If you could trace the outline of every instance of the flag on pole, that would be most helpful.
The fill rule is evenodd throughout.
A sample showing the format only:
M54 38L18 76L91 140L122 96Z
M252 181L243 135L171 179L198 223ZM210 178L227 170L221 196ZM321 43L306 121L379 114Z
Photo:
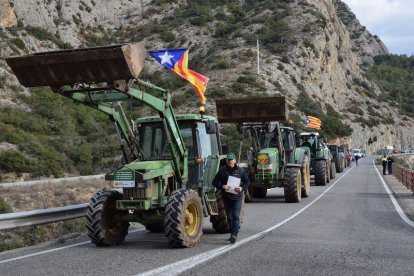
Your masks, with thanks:
M189 49L165 49L163 50L159 50L149 51L150 55L154 58L161 64L167 68L173 71L189 82L194 86L198 96L200 100L200 113L205 111L206 98L204 95L209 78L189 69L188 66L188 57Z
M305 120L305 127L312 128L319 130L321 127L321 120L315 117L309 116L307 116Z

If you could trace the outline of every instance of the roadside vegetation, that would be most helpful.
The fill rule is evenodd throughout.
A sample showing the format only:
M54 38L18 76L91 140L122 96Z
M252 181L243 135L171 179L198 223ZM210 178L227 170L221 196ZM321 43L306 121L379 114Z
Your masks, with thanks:
M0 150L0 168L3 173L15 172L17 174L29 173L32 177L43 176L61 177L67 174L75 174L88 175L103 171L115 166L120 162L116 160L118 153L118 143L113 129L113 125L106 116L87 107L75 104L71 101L53 93L47 88L34 89L31 97L18 96L33 111L29 112L14 108L0 108L0 142L16 145L16 148L8 150Z
M368 79L376 83L382 91L382 96L384 100L390 103L390 105L399 109L401 114L414 118L414 56L408 57L405 55L390 55L386 56L377 56L375 59L375 65L367 69L367 75Z

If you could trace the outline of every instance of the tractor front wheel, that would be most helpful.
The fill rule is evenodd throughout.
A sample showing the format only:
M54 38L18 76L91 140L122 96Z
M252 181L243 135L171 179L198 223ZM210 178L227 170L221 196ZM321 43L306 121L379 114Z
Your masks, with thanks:
M210 217L210 221L212 224L213 229L218 233L222 234L223 233L230 233L230 230L229 225L227 221L227 217L224 205L223 199L221 195L221 191L217 191L216 194L216 199L218 211L218 215L211 215Z
M329 176L329 174L327 178L327 172L326 173L327 168L327 164L325 160L316 160L314 165L315 183L316 186L325 186L327 183L327 179Z
M90 200L86 216L86 226L91 242L98 246L102 246L117 245L123 242L128 232L129 223L124 222L114 223L113 224L112 219L115 214L128 214L128 211L120 210L116 210L116 200L123 199L122 194L117 191L111 190L107 190L96 193Z
M167 237L169 244L175 247L193 247L198 243L202 234L203 216L201 199L196 191L185 189L178 189L171 194L165 208L164 222L165 236Z
M301 193L303 198L305 198L309 197L310 191L310 167L308 159L306 156L302 164L301 171L302 185L302 189Z
M335 179L336 175L335 163L333 162L331 162L330 177L330 179Z
M295 167L285 168L284 189L285 202L292 203L300 202L301 198L302 184L301 176L301 172L300 168Z
M252 191L251 188L248 188L248 189L244 191L244 201L245 203L249 203L253 201Z

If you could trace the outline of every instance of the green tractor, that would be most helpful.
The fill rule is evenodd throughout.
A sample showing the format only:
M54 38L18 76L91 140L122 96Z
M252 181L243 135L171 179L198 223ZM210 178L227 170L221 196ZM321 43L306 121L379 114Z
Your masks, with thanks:
M336 174L335 165L332 161L332 156L327 146L319 135L319 133L313 132L308 133L300 133L299 145L310 149L311 163L311 167L310 174L315 176L315 186L323 186L330 182L330 179L334 179Z
M123 166L106 175L106 180L113 181L115 189L98 192L91 198L86 215L86 226L91 242L99 246L117 245L124 242L131 221L143 224L147 230L156 232L164 231L169 243L175 247L192 247L198 243L202 234L203 218L209 216L216 232L228 232L228 226L222 202L216 196L212 181L225 157L222 153L217 121L214 117L197 114L175 115L171 103L170 93L166 90L139 79L138 76L143 67L146 53L142 43L38 53L21 57L10 57L7 61L22 85L29 87L50 86L54 92L104 113L113 121L119 138L124 162ZM134 121L128 119L121 105L122 101L134 101L146 106L156 112L157 116L140 118ZM152 94L161 94L160 99Z
M286 202L299 202L302 197L308 197L310 192L310 174L309 149L303 148L296 148L295 135L293 128L282 125L278 122L287 121L287 105L284 97L268 97L264 98L227 99L216 101L217 112L217 116L220 123L236 123L244 138L250 138L251 145L247 155L247 168L250 180L249 190L245 192L245 201L248 202L252 201L254 197L258 198L262 198L266 197L268 189L277 187L284 188L284 197Z
M333 160L331 161L333 161L335 165L336 173L342 173L346 166L346 162L343 149L343 146L335 144L328 144L328 147L331 153Z

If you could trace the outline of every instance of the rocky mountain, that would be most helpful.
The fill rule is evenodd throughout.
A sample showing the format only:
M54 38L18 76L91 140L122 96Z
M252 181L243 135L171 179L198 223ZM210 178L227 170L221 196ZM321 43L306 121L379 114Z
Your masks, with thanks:
M396 102L385 101L384 93L375 82L367 78L367 71L375 65L374 57L389 55L388 50L378 37L370 33L358 20L346 4L339 0L229 0L225 1L211 0L176 1L154 0L101 0L0 0L0 48L2 57L52 49L93 46L144 40L148 49L176 47L188 47L190 51L190 67L211 78L206 93L208 100L207 111L214 115L214 98L274 95L286 95L290 106L292 117L299 127L305 115L320 116L325 124L325 134L331 138L349 135L351 147L364 148L371 152L386 145L394 145L398 148L412 146L414 133L412 116L403 116ZM148 66L141 77L172 89L175 105L184 111L196 111L196 99L190 86L162 68L148 57ZM0 105L21 109L28 113L32 109L16 93L31 94L29 90L19 85L4 61L0 59ZM257 73L256 50L258 40L260 51L260 71Z

